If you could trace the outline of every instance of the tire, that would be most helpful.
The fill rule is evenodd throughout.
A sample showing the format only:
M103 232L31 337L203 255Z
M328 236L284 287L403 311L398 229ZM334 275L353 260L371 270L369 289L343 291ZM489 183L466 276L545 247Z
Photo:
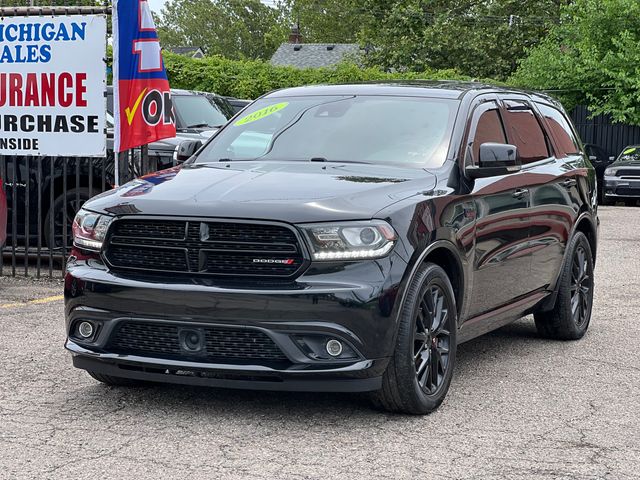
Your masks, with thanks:
M429 413L437 409L444 399L450 386L455 364L456 349L457 315L455 298L452 286L445 271L436 264L427 263L420 267L408 288L407 295L401 311L394 353L383 376L382 389L372 394L372 399L376 405L388 411L401 413L421 415Z
M56 197L51 207L47 212L42 228L45 245L50 248L61 250L64 239L62 224L64 220L62 212L63 206L66 206L67 216L67 250L69 250L72 243L71 228L75 215L85 202L91 198L89 188L73 188L67 191L66 195L61 194ZM52 238L50 225L52 216L54 216L54 234ZM97 190L94 194L98 194Z
M555 304L552 310L544 312L538 312L534 314L535 323L539 334L546 338L561 340L576 340L583 337L589 325L591 317L594 287L593 262L591 248L586 236L581 232L577 232L571 240L568 249L567 260L563 266L559 281L559 289Z
M106 385L111 386L128 387L143 386L145 382L138 380L132 379L101 374L90 371L86 371L90 376L96 380Z

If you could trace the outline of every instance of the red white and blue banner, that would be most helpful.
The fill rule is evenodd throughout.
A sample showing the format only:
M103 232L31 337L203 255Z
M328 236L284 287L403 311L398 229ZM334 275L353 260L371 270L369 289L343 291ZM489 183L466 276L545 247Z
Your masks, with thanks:
M162 58L160 45L150 8L146 0L113 0L113 53L114 115L115 119L114 148L117 153L158 140L176 136L175 120L168 81Z

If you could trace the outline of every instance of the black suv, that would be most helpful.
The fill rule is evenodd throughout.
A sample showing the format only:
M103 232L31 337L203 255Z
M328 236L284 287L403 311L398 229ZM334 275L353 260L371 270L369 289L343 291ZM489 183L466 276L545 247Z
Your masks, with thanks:
M75 366L87 370L95 379L114 386L146 381L256 389L320 391L370 391L378 404L389 410L420 414L432 411L442 402L452 379L457 345L532 312L541 335L558 339L582 338L591 318L598 223L594 172L561 105L545 96L469 83L402 83L292 88L271 93L254 102L182 165L138 180L90 200L74 221L75 249L69 262L65 285L67 343Z

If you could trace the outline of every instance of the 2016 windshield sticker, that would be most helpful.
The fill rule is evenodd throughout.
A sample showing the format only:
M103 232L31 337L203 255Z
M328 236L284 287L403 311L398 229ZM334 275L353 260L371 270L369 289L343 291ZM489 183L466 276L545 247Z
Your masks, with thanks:
M630 149L626 149L623 153L624 155L628 155L633 153L638 149L634 148L628 148Z
M289 105L289 102L281 102L255 111L245 116L239 120L234 123L234 126L239 126L254 122L260 120L281 110L285 108Z

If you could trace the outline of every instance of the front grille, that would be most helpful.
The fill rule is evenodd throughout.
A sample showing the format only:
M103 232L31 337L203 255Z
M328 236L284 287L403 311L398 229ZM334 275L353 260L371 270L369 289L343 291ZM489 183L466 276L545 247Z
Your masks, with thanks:
M269 336L261 331L249 328L215 327L186 327L148 322L124 322L118 326L112 335L109 344L109 349L115 353L154 356L159 356L163 358L185 358L191 361L200 361L204 362L213 361L241 360L287 361L287 358ZM195 354L191 354L180 347L180 332L181 328L201 330L204 335L204 350Z
M631 169L627 169L621 168L616 171L616 176L619 177L640 177L640 168Z
M623 186L621 187L617 187L616 190L616 195L625 196L640 196L640 188L636 187L627 187Z
M292 278L302 270L305 260L298 237L292 229L283 225L223 221L124 219L114 221L108 236L105 258L114 270L139 270L149 272L169 272L199 274L215 276Z

